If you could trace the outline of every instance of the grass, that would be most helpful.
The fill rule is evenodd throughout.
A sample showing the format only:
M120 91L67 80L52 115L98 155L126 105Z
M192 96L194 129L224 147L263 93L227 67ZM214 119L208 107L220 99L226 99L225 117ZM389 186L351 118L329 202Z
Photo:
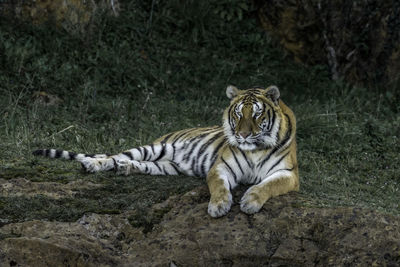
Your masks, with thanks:
M227 7L225 1L187 1L183 4L177 1L123 1L123 10L119 18L102 18L94 29L84 36L71 35L46 25L40 27L14 23L1 19L0 28L0 137L0 178L7 180L23 178L36 183L53 182L67 184L80 179L102 185L95 189L76 189L75 196L55 200L44 195L28 196L0 196L0 219L5 223L34 219L74 221L86 212L113 213L134 209L143 210L173 194L181 193L204 183L202 179L181 176L177 177L137 176L117 177L112 173L84 174L76 162L53 161L32 157L31 151L38 148L57 148L90 153L104 152L115 153L139 145L146 144L167 132L185 128L220 124L223 110L229 104L224 91L228 83L244 88L256 85L276 84L281 88L282 98L295 112L298 122L298 152L301 180L301 194L313 199L316 206L354 206L370 208L399 215L400 191L399 165L400 109L399 86L364 88L353 87L342 81L332 82L324 66L303 66L293 62L260 28L247 1L234 0ZM56 105L44 105L39 100L41 91L60 99Z

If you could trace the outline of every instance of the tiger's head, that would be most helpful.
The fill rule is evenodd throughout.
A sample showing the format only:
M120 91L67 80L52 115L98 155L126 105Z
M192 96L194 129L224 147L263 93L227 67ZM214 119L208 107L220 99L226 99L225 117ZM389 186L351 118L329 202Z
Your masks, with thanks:
M267 89L258 87L245 90L240 90L233 86L227 86L226 93L231 102L229 106L225 111L223 118L224 131L230 144L238 147L243 150L250 150L263 149L276 146L278 139L279 126L282 119L279 101L280 94L279 89L275 86L269 86Z

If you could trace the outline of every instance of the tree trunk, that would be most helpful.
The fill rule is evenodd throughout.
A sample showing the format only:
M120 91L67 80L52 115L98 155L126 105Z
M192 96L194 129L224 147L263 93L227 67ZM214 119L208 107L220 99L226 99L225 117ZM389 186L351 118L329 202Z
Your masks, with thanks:
M263 27L273 36L277 38L286 50L293 54L295 60L307 64L328 64L333 80L342 78L354 84L369 86L379 83L388 84L394 83L399 80L400 62L400 2L396 0L356 0L352 1L340 0L254 0L258 10L258 14Z

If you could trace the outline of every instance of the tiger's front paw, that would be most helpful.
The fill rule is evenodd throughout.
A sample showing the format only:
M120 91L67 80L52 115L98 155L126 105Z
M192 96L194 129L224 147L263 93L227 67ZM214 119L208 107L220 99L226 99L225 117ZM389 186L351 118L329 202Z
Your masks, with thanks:
M253 214L259 212L265 202L266 201L262 201L260 196L250 188L248 191L246 191L242 198L240 202L240 210L247 214Z
M138 162L130 160L117 160L116 163L117 166L116 171L118 175L128 175L134 173L139 173L138 167L136 166L136 162L138 165Z
M233 202L232 200L232 196L229 192L228 196L222 199L217 200L212 198L211 199L208 206L208 211L209 215L215 218L223 216L227 214L230 209Z

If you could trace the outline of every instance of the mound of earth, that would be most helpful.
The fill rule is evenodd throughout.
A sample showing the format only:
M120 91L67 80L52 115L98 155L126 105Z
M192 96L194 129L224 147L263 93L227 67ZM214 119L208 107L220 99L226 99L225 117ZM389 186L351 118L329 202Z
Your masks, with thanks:
M240 212L238 204L234 205L227 216L215 220L207 214L208 190L204 185L181 196L170 197L167 201L153 206L148 216L149 220L145 223L140 221L140 216L134 212L112 215L87 214L74 223L41 221L31 221L7 224L0 228L0 266L122 266L126 265L133 266L216 266L280 266L284 265L295 266L398 266L400 262L400 218L371 211L355 208L324 208L310 207L302 195L294 193L274 198L267 202L259 213L250 216ZM235 193L236 204L243 190L239 189Z

